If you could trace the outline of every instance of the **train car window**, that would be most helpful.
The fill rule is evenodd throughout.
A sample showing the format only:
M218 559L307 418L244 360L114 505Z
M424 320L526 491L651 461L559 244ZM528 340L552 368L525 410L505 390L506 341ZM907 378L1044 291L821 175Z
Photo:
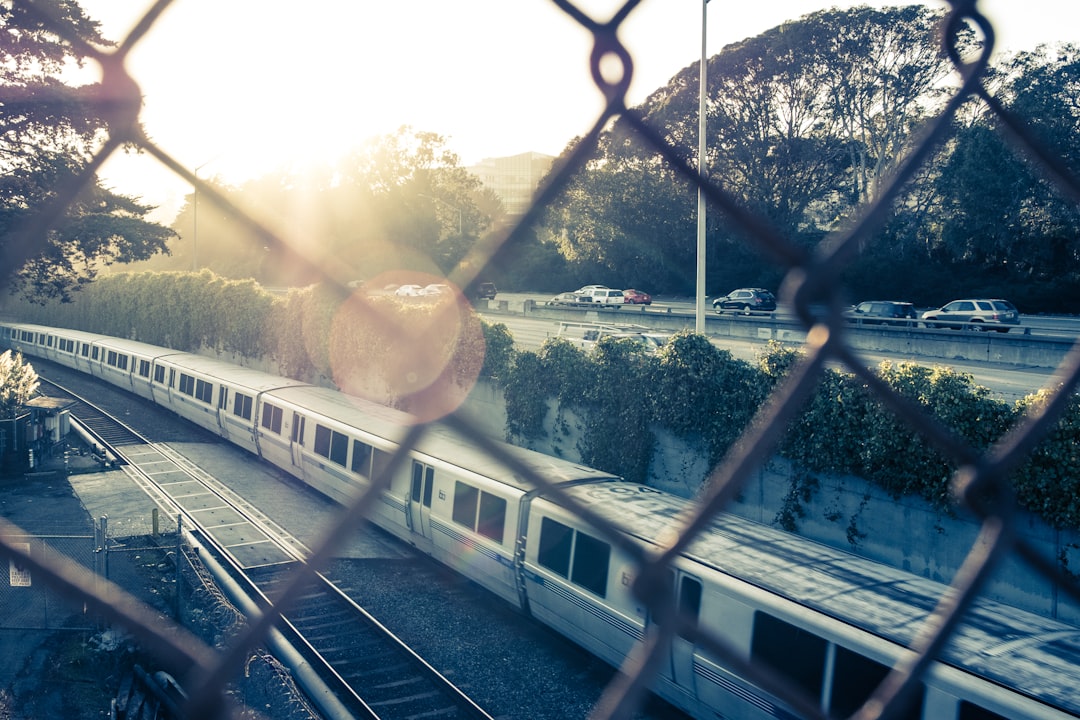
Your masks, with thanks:
M678 602L680 614L696 628L700 611L702 592L702 585L699 579L684 575L681 580ZM688 639L693 640L689 633L680 631L679 635Z
M837 645L829 706L831 714L838 717L847 717L853 714L869 697L886 676L891 668ZM894 717L915 720L920 717L923 697L923 688L920 684L919 689L905 705L901 713Z
M413 502L417 503L420 502L420 493L423 487L423 464L413 460Z
M505 498L486 492L481 492L479 510L476 529L478 533L501 544L503 539L507 504Z
M212 404L213 396L213 384L200 379L196 380L196 388L195 395L197 399L207 404Z
M330 460L343 467L347 467L347 458L349 438L345 435L336 431L332 433L330 453Z
M154 375L153 382L160 384L164 384L165 380L165 368L162 366L154 366Z
M370 462L372 451L371 446L358 440L354 439L351 463L351 470L366 477L369 476Z
M291 437L292 441L303 447L306 424L306 418L298 413L294 412L293 415L292 432Z
M372 468L372 477L375 478L380 476L388 466L392 457L390 453L373 447Z
M219 389L219 394L218 409L227 409L228 405L228 388L222 384Z
M128 370L128 364L129 356L125 355L119 355L117 365L119 369L124 370Z
M959 707L958 720L1007 720L1006 717L985 709L970 702L966 701L961 701Z
M576 541L574 547L571 581L601 597L606 597L606 591L610 559L610 544L579 531L576 535Z
M314 453L327 458L343 467L347 466L348 437L327 427L317 424L315 434Z
M751 658L753 662L764 662L794 683L810 697L820 699L824 672L827 643L824 639L759 610L754 615L754 621L751 645Z
M505 499L493 494L485 492L465 483L458 481L455 485L453 519L456 523L468 528L487 538L502 544L505 522L507 504ZM425 491L425 504L430 506L430 496L432 483L429 478ZM433 468L428 468L429 477L433 475Z
M144 359L140 359L138 367L138 374L143 377L150 377L150 362Z
M428 508L431 508L434 482L434 467L426 467L425 475L426 479L423 496L423 505Z
M413 463L413 468L411 494L412 501L419 503L421 498L423 475L423 464L415 461Z
M53 345L53 336L49 335L47 336L46 337L46 343L45 341L46 346L51 348Z
M175 385L175 378L176 372L174 368L170 368L169 371L168 387L173 388Z
M111 366L117 366L117 352L109 350L107 354L106 363Z
M252 397L246 395L242 393L234 393L234 407L233 411L234 415L250 420L252 409Z
M95 347L92 348L92 360L97 361L99 358L99 348L95 346Z
M479 489L459 481L455 485L455 489L452 516L453 521L470 529L474 528L479 496Z
M315 436L313 449L315 453L323 457L329 458L330 454L331 438L331 430L324 426L316 424Z
M265 402L262 409L261 425L275 433L280 434L282 421L282 409L273 405Z
M179 383L179 391L184 394L191 396L194 396L195 378L185 373L181 373Z
M89 357L90 346L86 343L82 343L81 348L80 355L84 357Z
M545 516L542 520L540 539L538 547L538 561L540 565L564 577L569 577L570 557L573 538L573 532L571 528Z

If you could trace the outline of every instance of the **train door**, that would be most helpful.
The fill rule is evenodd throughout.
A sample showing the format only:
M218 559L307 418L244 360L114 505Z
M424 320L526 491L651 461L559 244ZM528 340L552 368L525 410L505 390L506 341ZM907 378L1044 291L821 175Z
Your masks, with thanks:
M294 411L291 432L291 441L290 445L292 453L292 461L294 466L298 468L303 468L303 456L302 451L304 440L305 421L306 417Z
M229 439L228 414L228 409L229 393L226 385L222 384L219 387L219 394L216 414L221 435L225 438Z
M409 505L409 517L410 527L414 535L421 537L430 545L432 538L430 519L434 480L434 468L418 461L414 460L412 466L412 478Z
M680 633L673 637L669 662L662 667L661 674L667 680L685 689L692 695L696 694L694 671L694 656L695 646L693 641ZM693 625L697 626L702 596L702 584L699 579L676 568L672 574L672 580L676 595L676 602L680 615Z

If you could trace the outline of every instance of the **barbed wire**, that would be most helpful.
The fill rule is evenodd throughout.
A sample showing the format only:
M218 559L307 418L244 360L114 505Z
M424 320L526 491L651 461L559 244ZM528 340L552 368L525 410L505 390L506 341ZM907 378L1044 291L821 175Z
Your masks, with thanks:
M878 229L904 186L947 138L950 124L963 104L977 98L1000 120L1013 147L1043 169L1060 193L1080 202L1080 185L1060 157L1040 143L1023 120L1011 114L990 91L987 71L994 40L994 26L980 13L977 0L950 0L939 37L962 82L938 114L927 122L900 163L882 182L875 200L863 206L845 229L829 236L813 254L795 245L764 218L747 211L734 196L690 165L691 149L670 144L626 103L634 59L617 34L641 0L627 0L608 21L597 21L569 0L551 1L594 36L589 71L606 100L603 111L540 189L524 215L497 240L470 254L469 276L456 278L463 287L481 274L498 249L527 230L596 151L603 132L613 118L621 118L639 139L706 195L743 234L784 268L783 293L808 328L804 358L770 397L727 457L710 472L704 493L678 537L664 552L654 553L626 540L618 528L568 497L561 499L638 560L635 590L655 617L669 620L628 658L592 714L596 718L629 718L657 672L662 650L681 629L667 573L674 557L731 502L749 476L772 456L783 434L819 382L827 363L837 361L857 375L884 405L944 453L958 468L951 481L955 497L981 519L982 529L960 570L910 648L855 716L861 720L889 716L915 686L977 597L995 566L1011 553L1079 602L1080 587L1018 535L1016 504L1008 482L1009 472L1051 431L1080 381L1080 348L1074 348L1058 369L1052 397L988 450L978 451L910 401L893 391L858 359L846 342L838 277L855 259L859 242ZM280 609L368 513L376 495L425 429L417 426L367 492L326 535L306 571L299 572L274 611L250 620L225 651L216 651L189 634L158 630L158 615L141 610L137 602L112 588L101 589L62 565L21 557L63 594L83 599L111 621L123 624L174 671L198 680L189 690L199 711L221 712L223 685L261 643ZM108 124L108 137L81 173L57 186L50 201L6 238L5 259L15 262L32 256L50 230L111 154L131 144L150 155L261 237L299 251L299 247L232 202L218 187L200 179L150 138L141 125L141 91L124 62L174 0L156 0L118 46L104 50L66 36L79 52L97 61L102 69L99 109ZM723 640L698 631L697 641L725 663L809 717L821 717L820 710L767 668L747 661ZM448 421L454 430L542 489L560 497L559 489L533 474L467 421L453 415ZM984 38L980 54L964 59L952 42L963 26L974 26ZM16 0L18 5L64 36L63 28L32 0ZM618 80L609 80L612 56L622 67ZM329 279L334 273L309 259L313 268ZM0 536L18 532L0 519ZM18 550L3 544L2 552L18 557ZM810 309L830 308L824 318Z

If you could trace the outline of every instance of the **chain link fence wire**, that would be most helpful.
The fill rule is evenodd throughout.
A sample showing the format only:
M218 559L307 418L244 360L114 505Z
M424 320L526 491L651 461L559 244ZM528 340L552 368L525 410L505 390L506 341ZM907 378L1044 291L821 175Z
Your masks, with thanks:
M1023 119L1012 116L991 93L987 72L995 31L974 0L951 0L941 26L940 39L962 82L939 114L927 123L878 192L845 229L834 233L811 254L797 247L761 217L745 211L731 194L692 167L693 149L671 145L626 103L634 59L618 38L619 28L641 2L629 0L607 21L598 21L568 0L551 1L593 35L590 71L607 104L590 129L538 191L530 208L495 244L474 250L471 277L453 277L463 287L484 271L484 264L499 247L539 220L544 209L591 156L610 120L619 116L655 151L704 193L712 207L717 208L786 272L782 292L808 328L804 357L773 394L730 452L710 473L706 489L675 542L657 554L621 536L617 528L567 497L563 500L640 563L635 587L655 618L670 618L675 613L666 571L674 557L736 496L744 480L772 456L783 434L820 379L827 362L839 361L876 393L891 411L923 435L959 467L951 482L957 500L981 517L981 535L912 647L854 717L864 719L890 716L946 643L999 561L1011 553L1017 556L1075 600L1080 600L1080 587L1017 535L1017 508L1007 480L1010 473L1053 427L1080 381L1080 349L1074 348L1058 368L1051 400L1021 422L1009 434L984 452L976 449L886 386L847 345L839 276L858 253L858 244L880 226L903 187L947 138L951 122L964 102L979 99L1002 123L1014 148L1039 167L1063 195L1080 202L1080 184L1059 157L1039 144ZM183 679L193 701L188 709L193 717L228 716L225 687L257 650L279 611L300 591L308 575L329 561L336 546L366 517L376 496L426 428L417 424L372 487L331 530L272 611L250 619L224 649L215 649L188 632L160 629L158 615L114 587L101 588L60 559L27 553L9 538L18 531L0 521L0 552L25 564L71 600L80 600L112 622L123 625L171 672ZM50 203L7 237L10 259L31 257L54 223L112 153L129 144L142 149L262 237L297 248L190 171L150 138L140 123L141 91L123 63L172 0L157 0L118 47L106 50L66 38L102 67L100 109L109 122L108 138L81 174L57 187ZM680 629L678 623L666 623L627 661L594 710L595 718L629 717L649 687L662 649ZM764 668L748 663L720 639L698 634L699 643L755 683L773 690L809 717L820 717L820 711ZM559 491L533 475L466 421L452 415L448 420L455 430L540 487L561 497ZM979 56L961 58L952 41L963 26L975 26L985 39ZM48 22L47 6L24 0L17 3ZM624 71L616 81L608 70L612 58ZM811 314L811 306L829 308L827 315ZM332 268L323 268L322 277L333 278Z

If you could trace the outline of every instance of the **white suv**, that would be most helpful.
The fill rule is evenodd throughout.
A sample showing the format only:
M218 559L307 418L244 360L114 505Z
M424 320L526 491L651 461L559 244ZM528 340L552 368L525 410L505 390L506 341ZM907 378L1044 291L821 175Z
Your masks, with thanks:
M581 302L590 302L600 304L616 306L612 309L618 309L618 307L624 304L626 300L622 290L607 288L591 287L593 288L584 288L575 293Z
M965 299L951 302L941 308L924 312L921 317L927 329L940 327L958 329L981 330L991 328L999 332L1008 332L1010 325L1020 325L1019 312L1012 303L1001 299Z

